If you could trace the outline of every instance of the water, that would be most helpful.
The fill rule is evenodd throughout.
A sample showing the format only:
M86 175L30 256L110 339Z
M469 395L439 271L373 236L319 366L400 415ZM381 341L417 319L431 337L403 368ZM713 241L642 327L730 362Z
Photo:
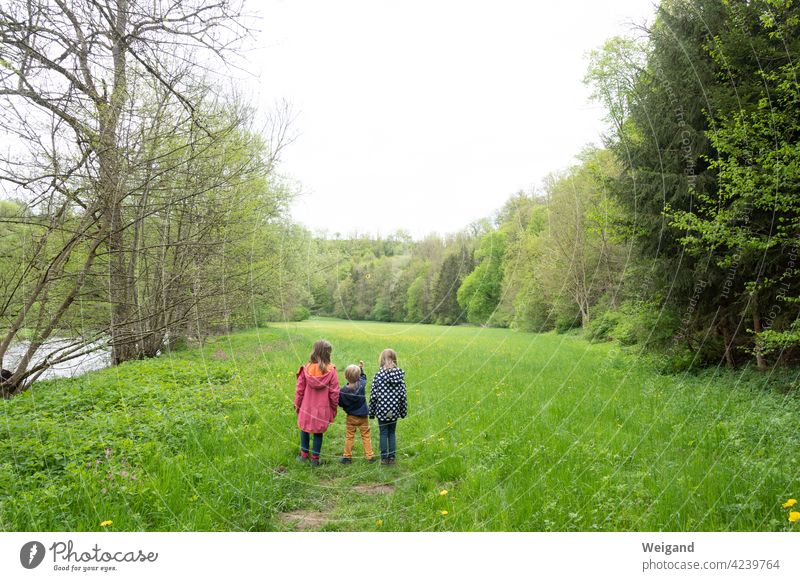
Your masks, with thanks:
M111 363L111 357L110 350L101 342L97 342L91 345L98 348L95 351L52 366L41 374L39 380L66 377L75 377L87 372L108 367ZM18 362L22 357L31 343L24 341L20 341L11 344L4 358L3 364L4 368L14 371ZM54 338L44 343L34 356L29 366L31 367L42 360L48 355L71 344L71 340L60 338Z

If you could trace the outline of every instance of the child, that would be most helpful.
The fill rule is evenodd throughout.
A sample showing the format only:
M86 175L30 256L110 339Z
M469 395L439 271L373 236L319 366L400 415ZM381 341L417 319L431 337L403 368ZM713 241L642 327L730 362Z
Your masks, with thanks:
M319 466L323 435L329 425L333 422L336 415L339 398L339 384L336 368L331 363L332 345L324 339L314 343L308 364L301 367L297 373L296 395L294 405L298 418L298 425L301 431L301 447L298 461L309 461L309 446L311 435L313 433L313 445L310 451L310 462L312 466Z
M339 406L347 413L344 451L339 463L346 464L352 464L352 451L356 430L360 431L367 461L371 463L375 461L371 445L371 436L368 418L369 412L366 400L365 390L367 378L363 368L364 362L360 361L359 365L349 365L345 370L345 377L348 383L340 392Z
M379 360L380 371L374 376L371 391L369 408L370 418L378 418L380 437L381 465L391 465L395 463L396 451L396 441L395 434L397 419L406 417L407 413L406 387L404 381L404 371L397 366L397 355L393 349L385 349L381 354Z

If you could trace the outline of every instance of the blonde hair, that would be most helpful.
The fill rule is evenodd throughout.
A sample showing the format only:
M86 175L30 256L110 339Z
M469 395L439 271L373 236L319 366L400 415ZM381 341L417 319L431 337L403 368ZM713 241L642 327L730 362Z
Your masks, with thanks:
M396 352L392 349L387 348L382 351L379 358L379 368L393 368L397 367L397 356Z
M311 363L316 363L322 373L326 373L328 367L331 363L332 346L327 340L318 340L313 344L312 351L309 358Z
M351 384L356 384L361 376L361 368L354 364L352 364L347 366L344 373L346 380Z

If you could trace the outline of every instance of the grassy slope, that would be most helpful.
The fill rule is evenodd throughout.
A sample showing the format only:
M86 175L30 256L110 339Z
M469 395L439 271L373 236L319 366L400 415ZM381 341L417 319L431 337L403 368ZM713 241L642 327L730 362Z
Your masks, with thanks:
M202 349L186 350L156 360L134 362L74 379L42 383L23 396L3 403L0 412L0 530L96 530L102 520L113 520L112 530L283 530L292 527L279 513L300 509L319 511L325 530L781 530L787 528L781 501L800 493L798 397L758 387L764 376L733 375L663 376L609 344L591 345L574 336L536 335L499 330L317 320L240 333L215 340ZM410 416L398 426L399 465L388 469L359 462L345 468L334 462L343 445L343 415L326 434L323 452L329 463L315 471L294 462L299 437L291 405L295 372L308 353L312 341L322 335L332 341L338 368L362 358L371 377L380 349L394 346L407 373ZM373 483L394 484L394 493L368 494L353 487Z

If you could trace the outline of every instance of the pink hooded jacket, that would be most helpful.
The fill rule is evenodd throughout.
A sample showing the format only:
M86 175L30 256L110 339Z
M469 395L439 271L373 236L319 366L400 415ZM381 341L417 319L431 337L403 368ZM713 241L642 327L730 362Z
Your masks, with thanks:
M303 431L311 433L323 433L334 420L336 415L339 398L339 382L335 366L330 365L327 373L321 376L308 374L304 365L297 372L296 394L294 404L295 409L298 415L298 426Z

